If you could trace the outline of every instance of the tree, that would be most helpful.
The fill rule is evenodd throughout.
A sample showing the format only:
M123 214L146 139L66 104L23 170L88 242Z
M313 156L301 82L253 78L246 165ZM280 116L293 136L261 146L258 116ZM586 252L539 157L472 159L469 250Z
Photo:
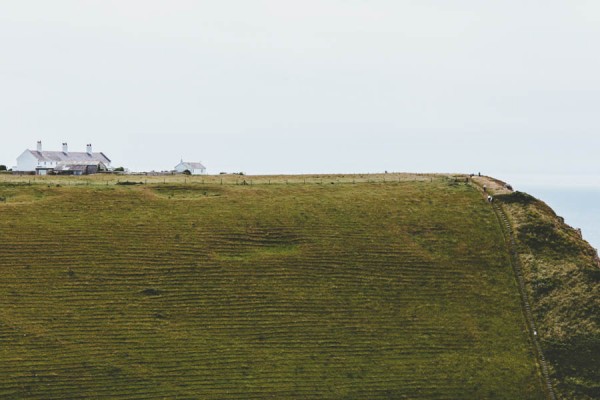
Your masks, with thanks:
M113 170L116 172L123 172L125 171L124 167L118 167Z
M4 165L0 165L0 171L7 171L7 167Z

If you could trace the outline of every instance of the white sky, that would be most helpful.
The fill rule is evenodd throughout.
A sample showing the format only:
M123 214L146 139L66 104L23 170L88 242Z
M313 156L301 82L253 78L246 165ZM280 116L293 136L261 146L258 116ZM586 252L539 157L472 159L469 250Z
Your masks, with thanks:
M89 141L115 163L136 170L171 169L181 159L205 162L210 173L241 171L250 173L378 172L385 171L444 172L481 172L489 174L563 174L600 176L600 1L535 1L401 0L112 0L0 0L0 164L14 166L18 155L41 139L46 150L58 150L65 140L71 149L83 151Z

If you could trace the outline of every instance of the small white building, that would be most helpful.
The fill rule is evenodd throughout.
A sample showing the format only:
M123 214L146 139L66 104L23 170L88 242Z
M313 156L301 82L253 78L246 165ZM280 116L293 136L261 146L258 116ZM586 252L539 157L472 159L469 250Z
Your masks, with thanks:
M182 159L179 164L174 167L175 171L179 173L183 173L187 171L192 175L200 175L206 173L206 168L202 163L198 162L184 162Z
M16 172L33 172L39 175L44 175L57 171L67 171L71 170L75 171L74 166L86 166L85 171L80 174L92 173L110 169L111 160L102 152L93 153L91 144L88 144L85 152L69 152L67 143L63 143L62 147L62 151L43 151L41 141L38 141L36 150L25 150L17 159L17 165L14 170Z

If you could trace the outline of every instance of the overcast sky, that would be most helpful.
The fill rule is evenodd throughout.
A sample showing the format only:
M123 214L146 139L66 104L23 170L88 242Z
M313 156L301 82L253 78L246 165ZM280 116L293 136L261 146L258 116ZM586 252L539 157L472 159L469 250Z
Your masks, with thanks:
M42 139L45 150L58 150L64 140L72 150L83 150L88 141L111 158L115 167L122 165L133 170L172 169L180 159L205 162L209 172L284 173L409 171L420 172L482 172L492 174L556 174L600 176L600 51L600 1L587 1L349 0L162 0L1 0L0 9L0 164L16 165L16 156Z

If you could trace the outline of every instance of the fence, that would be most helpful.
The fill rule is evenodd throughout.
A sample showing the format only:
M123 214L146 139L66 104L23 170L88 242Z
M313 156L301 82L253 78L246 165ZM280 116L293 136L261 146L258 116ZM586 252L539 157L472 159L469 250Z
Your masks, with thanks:
M127 183L148 185L171 184L206 185L283 185L316 184L322 185L368 183L378 184L387 183L398 183L410 181L430 182L436 180L458 179L465 180L464 176L447 174L385 173L387 174L354 174L288 175L237 175L232 174L222 175L203 175L199 176L175 175L116 174L112 175L104 174L81 176L32 176L4 175L0 176L0 183L54 185L76 186L87 185L111 185Z

